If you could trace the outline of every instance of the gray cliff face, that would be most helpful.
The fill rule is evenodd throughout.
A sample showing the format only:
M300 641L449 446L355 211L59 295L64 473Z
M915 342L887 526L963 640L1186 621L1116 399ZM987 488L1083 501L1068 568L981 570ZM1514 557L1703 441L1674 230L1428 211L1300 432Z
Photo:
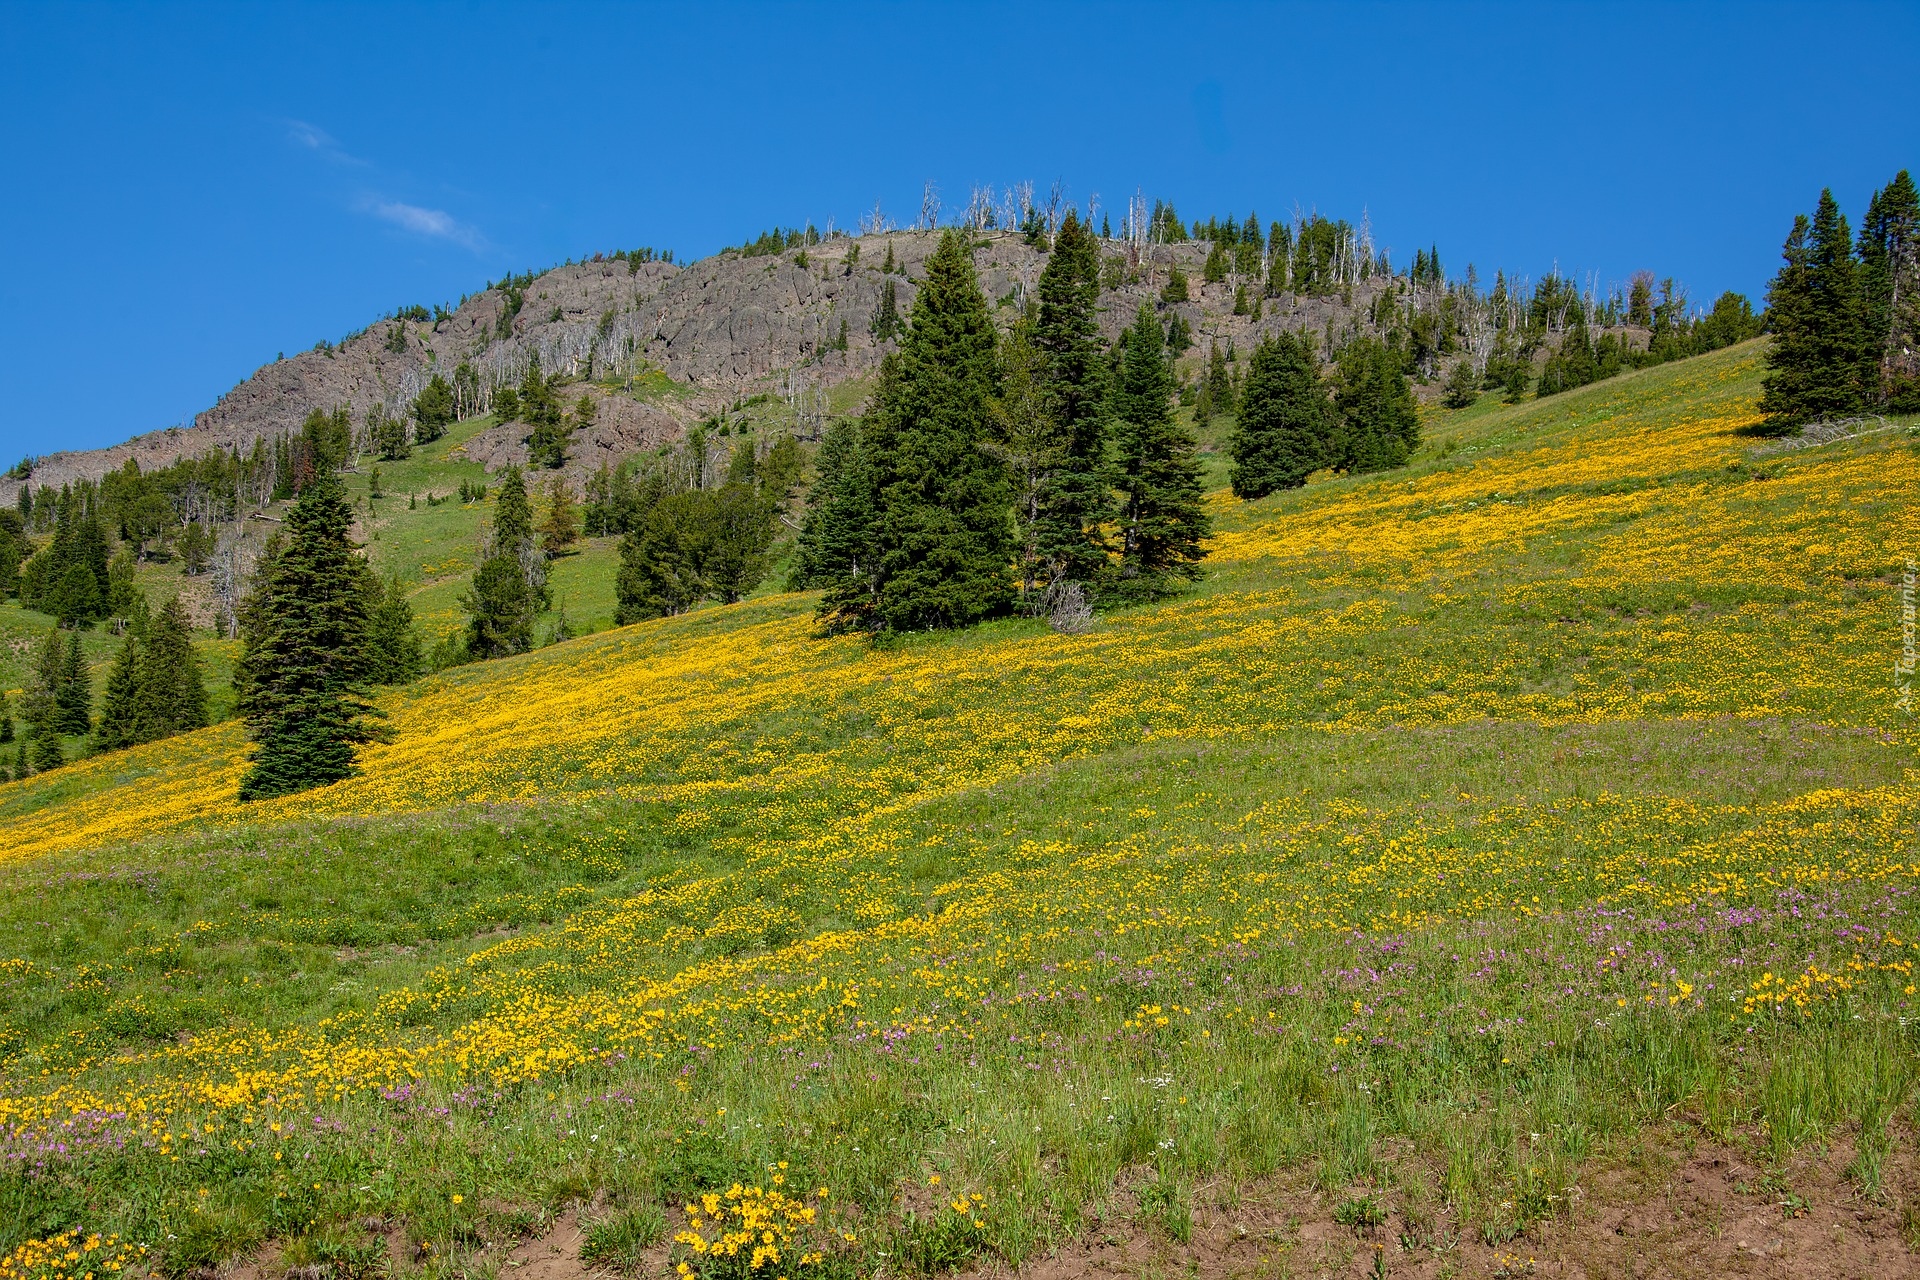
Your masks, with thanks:
M539 274L525 290L522 306L502 331L507 295L497 288L472 297L441 323L380 321L336 347L310 350L262 367L184 427L152 432L104 449L53 453L40 457L29 483L36 487L98 477L134 458L144 471L216 448L248 451L256 440L297 432L309 411L347 405L357 426L374 410L400 415L436 371L449 379L463 360L476 368L484 392L519 381L532 359L582 380L564 390L569 403L585 392L599 398L597 422L574 438L567 471L581 475L622 456L678 438L689 424L747 395L827 388L872 374L886 349L869 334L887 278L880 269L892 245L898 310L904 320L939 233L898 231L812 245L802 268L795 252L752 258L730 252L683 266L611 260L573 264ZM1264 332L1343 325L1368 304L1381 284L1364 281L1351 298L1269 298L1261 323L1232 315L1232 284L1203 285L1204 243L1152 247L1140 264L1142 281L1102 293L1102 330L1110 340L1131 322L1141 302L1156 300L1170 263L1177 262L1190 278L1194 301L1179 305L1203 351L1210 336L1247 350ZM1008 324L1037 284L1046 256L1010 232L978 233L975 259L983 292ZM525 460L524 426L503 423L469 442L467 455L493 468ZM608 384L652 368L679 384L674 394L631 395ZM0 479L0 501L13 502L20 482ZM1114 241L1102 255L1124 255L1126 246ZM846 350L835 349L844 323Z

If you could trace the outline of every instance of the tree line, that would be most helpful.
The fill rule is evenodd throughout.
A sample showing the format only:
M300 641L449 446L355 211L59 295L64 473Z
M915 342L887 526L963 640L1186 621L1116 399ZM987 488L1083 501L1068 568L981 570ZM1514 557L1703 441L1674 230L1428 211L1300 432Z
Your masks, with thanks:
M1920 195L1904 169L1871 197L1857 241L1829 188L1822 191L1811 216L1797 215L1783 247L1783 261L1768 290L1768 316L1773 334L1760 406L1764 434L1787 434L1815 421L1831 421L1877 411L1904 413L1920 411Z
M799 537L792 586L821 588L820 616L830 630L882 633L966 625L1032 603L1055 583L1110 601L1152 598L1197 575L1206 529L1193 436L1172 415L1174 386L1162 323L1148 304L1110 351L1098 337L1100 266L1097 237L1070 210L1055 235L1032 305L1005 337L998 333L973 268L970 232L950 228L929 260L898 350L883 358L876 388L861 418L834 424L823 442Z

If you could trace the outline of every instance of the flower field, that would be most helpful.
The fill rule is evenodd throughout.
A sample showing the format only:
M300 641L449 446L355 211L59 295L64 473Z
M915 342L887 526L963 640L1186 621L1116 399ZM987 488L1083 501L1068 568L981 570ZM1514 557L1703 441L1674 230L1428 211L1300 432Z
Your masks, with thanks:
M1192 595L1064 637L1022 620L878 649L813 636L808 597L775 596L603 634L425 680L387 700L394 740L365 751L363 776L316 793L242 807L231 801L246 746L231 724L0 788L0 1052L0 1246L16 1269L71 1231L143 1244L170 1274L379 1214L408 1225L431 1271L533 1214L597 1191L659 1213L679 1265L719 1275L761 1256L733 1219L799 1224L830 1187L839 1226L805 1265L868 1267L890 1252L945 1268L989 1249L1012 1261L1081 1229L1129 1178L1141 1213L1176 1234L1196 1177L1307 1171L1321 1188L1433 1205L1492 1244L1563 1215L1583 1163L1681 1107L1706 1132L1784 1158L1819 1137L1848 1135L1863 1195L1883 1195L1881 1158L1911 1131L1920 806L1914 719L1895 704L1898 580L1920 545L1920 442L1904 430L1769 456L1750 437L1759 360L1752 344L1538 402L1437 418L1413 468L1240 504L1219 496L1209 578Z

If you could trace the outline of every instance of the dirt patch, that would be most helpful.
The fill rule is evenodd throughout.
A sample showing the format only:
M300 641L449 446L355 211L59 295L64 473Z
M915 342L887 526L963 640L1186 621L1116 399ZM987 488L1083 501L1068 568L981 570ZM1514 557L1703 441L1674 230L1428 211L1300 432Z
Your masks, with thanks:
M1920 1256L1911 1250L1903 1210L1920 1190L1911 1152L1889 1157L1882 1197L1867 1199L1843 1176L1853 1152L1843 1145L1808 1154L1770 1176L1733 1148L1701 1145L1689 1150L1643 1142L1616 1159L1594 1163L1565 1213L1504 1242L1491 1243L1437 1206L1410 1204L1397 1192L1377 1191L1370 1197L1385 1215L1378 1225L1343 1225L1335 1215L1365 1191L1331 1197L1305 1186L1201 1187L1194 1196L1191 1238L1186 1243L1131 1219L1132 1203L1116 1203L1074 1242L1029 1260L1017 1273L1024 1280L1056 1280L1091 1275L1222 1277L1567 1277L1576 1280L1698 1280L1719 1276L1832 1278L1920 1276ZM1010 1275L1005 1265L989 1263L968 1272L969 1280Z
M962 1280L1057 1280L1098 1275L1162 1278L1398 1277L1438 1280L1454 1277L1564 1277L1570 1280L1697 1280L1725 1276L1818 1280L1920 1276L1920 1162L1906 1145L1887 1156L1881 1194L1868 1198L1845 1176L1854 1151L1844 1140L1804 1152L1782 1169L1766 1169L1736 1147L1651 1134L1613 1156L1591 1162L1562 1213L1504 1241L1489 1242L1476 1227L1464 1227L1439 1203L1418 1201L1399 1189L1354 1187L1332 1196L1311 1186L1304 1173L1251 1184L1208 1183L1192 1190L1190 1238L1180 1241L1140 1194L1141 1177L1125 1176L1073 1240L1035 1255L1017 1270L990 1259L962 1273ZM587 1229L606 1209L595 1202L567 1210L539 1235L491 1246L501 1280L580 1280L617 1274L588 1267L580 1257ZM270 1247L230 1272L225 1280L276 1280L278 1251ZM670 1275L669 1236L647 1251L637 1275ZM405 1236L388 1229L395 1273L405 1270ZM1380 1220L1369 1225L1352 1207L1366 1200L1379 1208Z
M588 1274L588 1269L579 1259L585 1228L580 1209L571 1209L556 1218L551 1229L543 1235L522 1241L508 1252L500 1270L501 1277L511 1276L519 1280L575 1280Z

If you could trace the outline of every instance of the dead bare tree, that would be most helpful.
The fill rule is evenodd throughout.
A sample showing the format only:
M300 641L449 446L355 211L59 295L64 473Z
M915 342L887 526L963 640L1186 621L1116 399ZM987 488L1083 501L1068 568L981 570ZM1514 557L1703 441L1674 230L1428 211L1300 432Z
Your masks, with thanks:
M245 595L255 558L241 524L220 526L210 564L210 580L216 633L223 639L237 634L238 612Z
M966 216L966 226L977 233L991 228L994 221L994 189L991 183L984 186L976 184L971 187Z
M916 225L918 230L930 230L937 229L941 205L937 187L933 180L929 179L924 184L919 221Z

